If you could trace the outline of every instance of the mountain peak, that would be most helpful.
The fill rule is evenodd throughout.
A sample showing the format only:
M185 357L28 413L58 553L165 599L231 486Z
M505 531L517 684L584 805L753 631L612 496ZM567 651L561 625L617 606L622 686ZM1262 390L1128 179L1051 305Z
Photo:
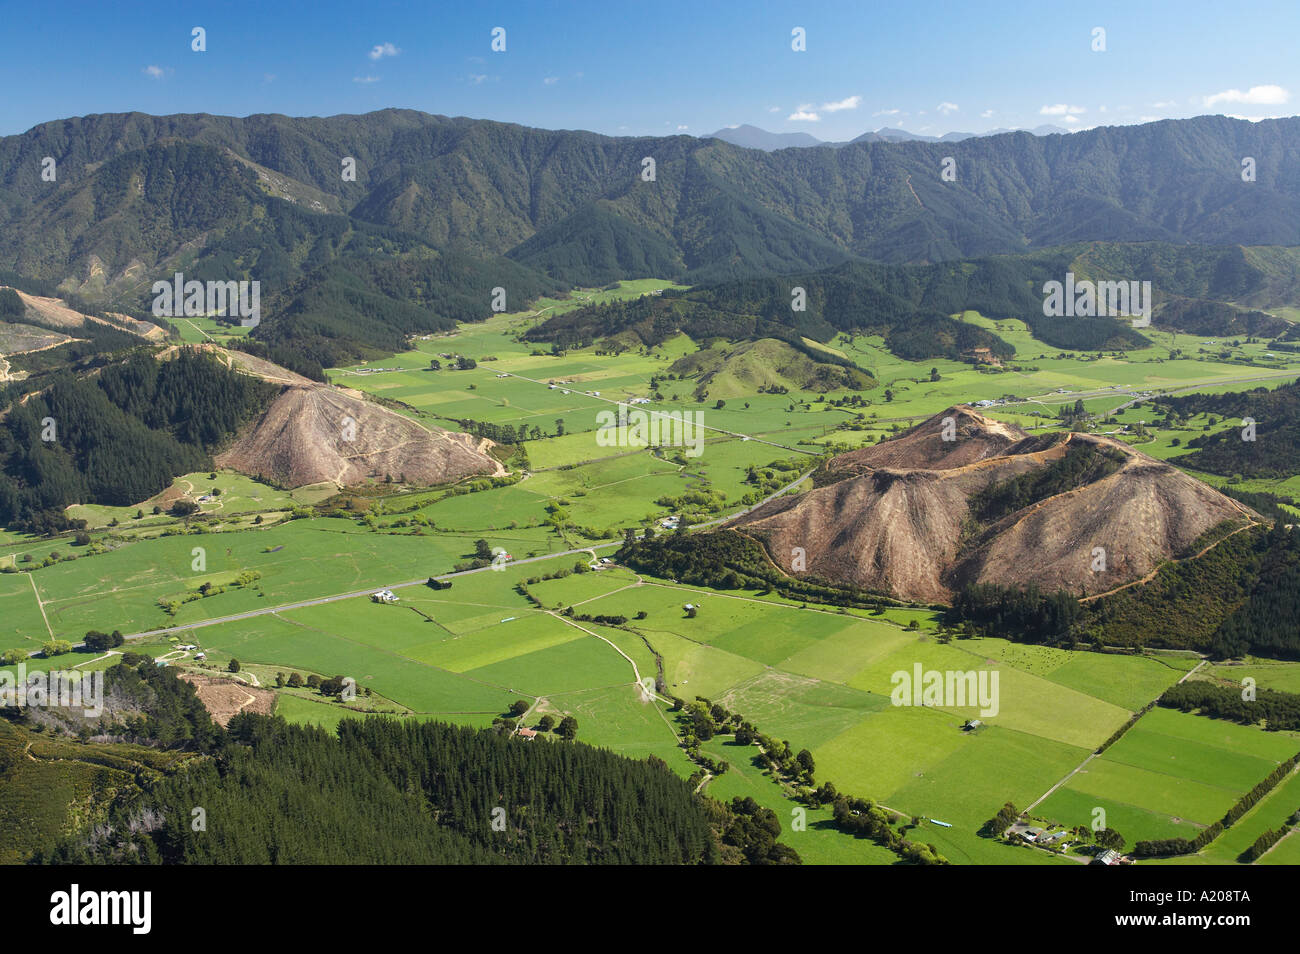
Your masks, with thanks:
M735 126L726 127L702 138L715 138L745 148L753 148L768 151L793 147L806 147L824 145L822 141L806 133L801 132L789 133L774 133L752 125L743 124Z

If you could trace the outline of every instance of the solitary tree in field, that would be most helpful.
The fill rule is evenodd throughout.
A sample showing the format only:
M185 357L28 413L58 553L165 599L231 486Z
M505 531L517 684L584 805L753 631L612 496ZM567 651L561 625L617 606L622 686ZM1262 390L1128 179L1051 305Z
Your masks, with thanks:
M232 673L238 673L241 669L241 664L236 658L232 658L228 665L228 670Z
M572 740L576 737L578 730L578 721L572 716L565 716L560 723L558 729L558 734L563 738L567 740Z

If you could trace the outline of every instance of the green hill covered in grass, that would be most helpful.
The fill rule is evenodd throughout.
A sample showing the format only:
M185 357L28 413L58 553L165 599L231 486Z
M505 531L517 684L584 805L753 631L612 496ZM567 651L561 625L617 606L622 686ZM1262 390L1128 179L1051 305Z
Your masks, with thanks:
M697 381L695 400L730 399L775 388L820 393L842 389L865 390L876 386L875 380L860 369L816 360L786 342L770 338L731 344L719 341L679 359L669 367L670 373Z

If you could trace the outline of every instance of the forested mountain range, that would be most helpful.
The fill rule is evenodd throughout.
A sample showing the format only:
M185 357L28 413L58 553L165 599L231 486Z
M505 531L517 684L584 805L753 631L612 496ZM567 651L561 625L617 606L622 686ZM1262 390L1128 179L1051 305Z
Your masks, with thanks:
M1185 297L1216 297L1189 288L1230 284L1253 252L1232 246L1300 245L1300 118L1253 123L1211 116L1045 137L1018 132L951 142L855 142L836 149L758 151L689 136L620 138L394 110L329 118L109 115L57 120L0 140L0 267L136 314L147 308L151 281L183 269L187 277L261 280L268 319L258 337L299 342L322 364L394 346L404 333L486 314L490 289L504 287L511 307L565 286L651 276L711 284L775 274L816 272L864 259L890 263L929 263L1012 254L1081 242L1139 242L1228 246L1196 252L1175 271ZM1197 256L1221 259L1213 271L1190 268ZM56 181L41 180L43 158L55 159ZM1256 181L1242 181L1242 159L1254 159ZM955 161L955 181L939 176L946 157ZM342 175L345 157L356 162L355 182ZM642 179L646 157L654 159L653 182ZM1287 260L1285 282L1293 285L1297 267Z
M261 182L266 194L285 195L312 212L343 212L355 220L401 229L437 247L463 246L485 254L504 254L538 233L559 226L558 245L570 230L561 223L601 199L637 228L671 240L686 272L712 278L733 274L802 233L820 237L819 247L801 249L784 263L787 269L822 264L832 251L883 261L938 261L1090 240L1266 245L1300 245L1300 117L1254 123L1217 116L1097 129L1061 137L1011 133L950 143L860 142L835 150L755 152L712 139L611 137L385 109L365 116L313 117L108 114L50 122L0 141L0 185L10 224L37 207L48 224L59 206L74 230L80 224L62 196L88 181L107 203L90 210L99 219L113 213L125 197L103 187L130 181L118 159L192 143L229 156ZM726 226L774 227L735 262L717 259L715 241ZM194 187L218 186L216 174L173 163L174 184L195 204L216 204L217 194L199 195ZM40 181L41 158L58 161L58 184ZM357 159L356 182L343 181L342 157ZM641 181L642 158L656 159L655 182ZM955 159L956 181L940 180L943 157ZM1255 159L1256 182L1241 180L1244 157Z

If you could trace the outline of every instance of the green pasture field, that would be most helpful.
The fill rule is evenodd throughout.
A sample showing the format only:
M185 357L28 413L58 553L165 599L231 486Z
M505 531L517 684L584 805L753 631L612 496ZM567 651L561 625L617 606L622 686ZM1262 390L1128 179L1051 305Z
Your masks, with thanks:
M1160 809L1150 810L1102 796L1063 786L1034 809L1034 814L1058 824L1072 827L1080 824L1091 825L1096 808L1104 809L1106 826L1123 835L1129 848L1138 840L1155 840L1175 838L1195 838L1205 826L1183 819L1176 820Z
M1171 666L1155 657L1082 653L1048 647L1014 643L1002 639L978 638L958 641L955 645L1007 662L1016 668L1129 710L1134 711L1158 697L1181 677L1183 669Z
M1204 827L1219 819L1241 796L1300 748L1300 739L1292 733L1276 733L1156 707L1101 756L1093 760L1041 806L1039 812L1069 825L1090 824L1092 803L1107 808L1108 815L1118 812L1108 822L1131 841L1175 837L1185 822ZM1125 830L1117 820L1123 816L1131 827Z
M717 700L731 711L740 713L759 727L779 725L792 747L813 749L851 727L868 715L890 705L886 698L832 683L767 668L755 676L731 688Z
M1248 657L1240 662L1226 662L1213 664L1203 671L1218 679L1226 680L1240 686L1245 678L1254 678L1257 687L1291 693L1300 693L1300 663Z
M583 612L629 616L644 609L647 619L630 623L663 655L671 693L687 698L701 694L743 714L763 730L814 752L819 780L832 780L840 790L873 797L893 808L953 822L963 832L943 831L953 849L973 858L1001 854L972 833L1007 799L1025 807L1061 780L1132 714L1178 679L1184 668L1153 657L1096 654L1018 645L997 639L958 640L946 646L891 621L855 617L651 582L584 603ZM1001 711L978 733L963 733L964 719L979 716L975 710L896 707L890 705L891 675L920 661L925 669L999 669ZM1176 833L1180 826L1161 815L1115 801L1122 815L1142 819L1145 830ZM1247 751L1237 774L1264 776L1268 765ZM1090 806L1099 800L1067 788L1052 797L1057 806L1081 796ZM731 685L715 671L707 679L698 668L703 654L715 670L727 663ZM548 584L553 600L578 585L572 578ZM1052 861L1040 852L1015 853L1017 862ZM1236 798L1230 790L1210 788L1220 793L1214 807ZM692 601L700 608L695 618L687 618L681 606Z
M1186 819L1201 827L1208 826L1223 816L1241 793L1224 787L1206 784L1104 759L1096 759L1071 779L1068 788L1089 795L1108 798L1174 818ZM1150 837L1146 831L1134 831L1125 835L1137 840Z
M575 573L560 580L543 580L529 586L530 592L548 606L557 607L574 606L577 611L594 615L586 604L621 588L636 584L636 574L621 566L585 573Z
M638 634L624 628L579 621L578 625L604 638L626 657L632 660L637 667L642 683L657 676L657 658L647 641Z
M1223 864L1234 863L1264 832L1283 826L1300 808L1300 775L1294 771L1240 819L1226 830L1200 853L1208 862Z
M913 674L915 665L919 663L925 671L997 671L999 684L999 712L986 716L976 704L943 710L965 719L982 719L988 726L1013 729L1087 748L1096 747L1127 720L1131 711L1002 663L989 666L987 658L964 649L958 641L946 646L921 637L876 661L849 680L849 685L888 696L896 684L893 680L895 673ZM1071 713L1071 718L1062 718L1063 710Z
M200 496L211 495L215 489L221 492L212 499L199 504L201 512L218 516L288 510L293 507L314 504L335 494L338 489L331 483L307 485L290 491L280 490L246 476L229 471L218 471L215 479L209 479L209 471L186 474L175 479L172 486L197 501ZM90 530L107 527L114 518L124 525L138 527L178 523L176 519L165 514L153 515L151 509L159 499L174 497L174 490L170 489L138 504L122 507L99 505L73 505L65 511L70 519L87 519ZM134 518L138 510L144 510L144 515L139 521Z
M1279 842L1265 855L1254 863L1262 865L1300 865L1300 838L1296 838L1294 828L1292 833Z
M359 689L368 687L412 711L450 716L465 714L502 714L520 695L503 686L487 684L420 661L402 653L361 643L349 637L279 615L221 624L200 631L210 660L220 665L231 657L258 664L292 667L355 678Z
M558 722L564 715L572 715L578 722L578 740L632 758L660 757L681 775L688 776L696 769L680 747L664 712L664 704L650 700L635 686L619 686L547 694L526 721L534 723L548 712Z
M139 540L98 555L31 571L55 632L64 638L81 637L88 628L117 629L127 633L215 618L301 600L417 579L450 571L454 564L473 556L475 534L389 534L364 531L350 521L324 518L293 521L281 526L216 534L190 534ZM195 591L205 581L220 583L246 569L262 574L254 584L184 604L172 618L156 602ZM514 551L547 553L562 546L560 541L547 531L522 529L493 535L493 542ZM195 547L204 550L204 570L195 571ZM23 579L22 573L0 576L10 586Z
M1029 404L990 409L990 416L1031 426L1042 422L1028 415L1034 411L1054 416L1057 406L1082 398L1092 413L1107 412L1130 399L1124 391L1193 389L1206 391L1255 387L1257 383L1232 384L1232 379L1270 377L1279 384L1300 374L1300 356L1277 353L1277 360L1255 367L1216 358L1219 349L1204 347L1197 338L1147 328L1142 333L1153 340L1152 346L1117 356L1066 352L1034 339L1019 319L993 319L968 310L960 316L962 320L993 330L1018 349L1010 363L1038 369L1033 371L981 370L967 364L938 359L907 362L887 352L882 337L839 334L830 345L874 373L882 386L868 395L873 404L868 413L884 418L929 416L953 404L996 399L1007 393L1037 399L1049 406ZM1232 354L1260 360L1268 348L1262 343L1242 344ZM939 370L940 382L929 381L930 367ZM884 402L883 389L894 391L894 401ZM1173 348L1182 348L1184 357L1170 358Z
M1190 715L1177 710L1157 707L1146 714L1134 729L1146 732L1157 732L1175 740L1186 740L1215 747L1226 752L1252 755L1276 764L1286 760L1300 751L1300 734L1293 732L1267 732L1252 726L1245 726L1223 720Z
M190 344L209 342L224 344L230 340L247 337L251 329L242 327L237 324L233 326L219 322L213 318L203 317L175 317L156 321L160 324L169 324L177 329L183 343Z
M46 627L29 574L25 573L0 574L0 650L18 648L34 651L51 637Z

